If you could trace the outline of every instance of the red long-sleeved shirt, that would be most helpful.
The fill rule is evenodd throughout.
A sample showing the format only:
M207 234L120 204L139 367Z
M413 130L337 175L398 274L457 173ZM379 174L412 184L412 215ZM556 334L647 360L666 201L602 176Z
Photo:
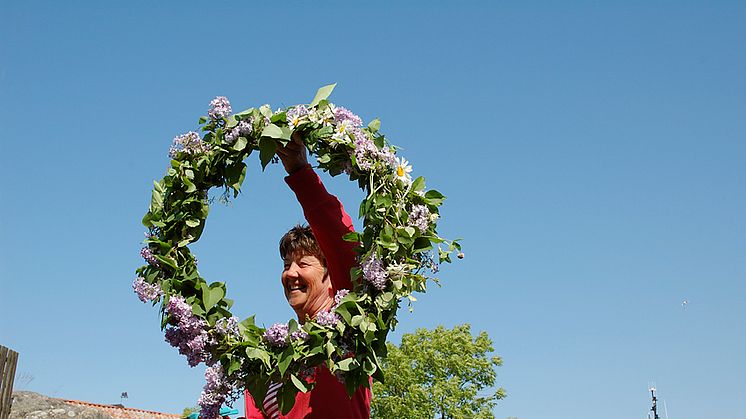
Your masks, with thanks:
M327 192L320 179L309 165L284 179L294 192L303 209L304 214L325 257L334 292L341 289L352 289L350 270L356 263L352 243L341 240L344 235L355 230L352 221L337 198ZM347 394L343 385L329 371L326 367L317 367L315 374L316 387L308 393L299 392L296 396L295 403L291 411L286 415L279 415L280 419L369 419L370 413L371 392L368 388L360 387L351 399ZM266 417L255 405L252 396L246 390L245 397L246 419L265 419Z

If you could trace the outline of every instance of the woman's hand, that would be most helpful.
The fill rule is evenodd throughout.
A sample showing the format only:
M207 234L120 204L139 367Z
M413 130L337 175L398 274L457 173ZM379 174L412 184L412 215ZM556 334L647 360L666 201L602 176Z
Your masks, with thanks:
M308 164L307 157L307 151L305 145L302 140L300 133L294 131L291 141L286 145L284 147L278 144L276 152L288 174L292 174L303 168Z

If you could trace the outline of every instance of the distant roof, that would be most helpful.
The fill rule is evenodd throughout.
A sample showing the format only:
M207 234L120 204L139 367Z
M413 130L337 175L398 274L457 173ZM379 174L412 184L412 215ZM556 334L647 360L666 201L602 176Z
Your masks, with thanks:
M182 415L164 413L146 410L122 407L117 405L110 405L91 403L82 401L59 399L64 402L71 405L96 409L116 419L173 419L180 418Z

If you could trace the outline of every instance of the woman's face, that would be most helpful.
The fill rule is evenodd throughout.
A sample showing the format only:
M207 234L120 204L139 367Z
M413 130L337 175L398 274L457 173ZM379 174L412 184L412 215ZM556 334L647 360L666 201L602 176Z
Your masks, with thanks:
M318 312L330 308L333 302L333 291L331 282L329 278L328 271L321 261L315 256L302 254L296 252L287 256L284 262L284 267L281 278L285 296L289 304L293 308L301 322L305 321L306 316L313 318Z

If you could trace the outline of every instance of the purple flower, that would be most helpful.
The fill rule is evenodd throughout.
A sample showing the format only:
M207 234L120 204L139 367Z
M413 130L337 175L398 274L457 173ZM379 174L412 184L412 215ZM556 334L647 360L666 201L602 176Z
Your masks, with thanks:
M410 211L409 220L410 225L417 228L421 232L419 233L424 233L427 229L429 225L430 215L428 208L424 205L414 205Z
M330 327L334 327L341 320L340 316L333 311L322 311L317 314L315 319L318 324L322 326Z
M382 261L378 258L376 254L372 254L362 262L361 266L363 273L363 278L377 289L382 290L386 287L387 273Z
M154 267L158 267L159 265L157 258L153 255L152 251L147 247L145 247L141 249L140 253L141 257L147 261L147 263Z
M181 296L173 296L170 299L166 310L171 318L176 324L170 324L166 331L165 338L171 345L178 348L180 353L186 356L188 361L189 365L193 367L207 360L209 355L206 351L207 346L211 344L209 337L205 328L207 324L204 320L194 315L190 306Z
M294 129L302 123L304 118L307 118L309 114L309 111L307 107L303 105L298 105L287 110L286 116L289 127Z
M164 294L160 287L156 284L150 284L146 282L143 277L137 277L133 282L132 286L139 299L144 303L150 301L154 301Z
M215 325L215 329L217 333L223 336L228 336L239 337L240 335L238 324L238 317L233 316L229 318L222 318L217 321Z
M362 121L360 117L354 114L346 108L342 107L334 107L333 112L335 119L337 123L341 123L347 121L354 127L358 127L362 126Z
M343 298L348 295L350 291L347 289L342 289L337 291L334 297L335 305L334 307L338 306Z
M265 331L264 335L264 339L272 346L279 347L283 347L287 345L287 340L289 332L289 328L287 324L275 323L269 328Z
M379 153L379 160L383 162L387 166L392 169L397 166L397 160L395 155L392 149L388 147L383 147Z
M178 323L182 323L182 319L187 319L192 316L193 316L191 306L187 303L183 297L179 296L174 296L169 299L169 302L166 310Z
M169 158L176 159L180 153L191 155L201 154L210 150L210 144L204 142L196 132L191 131L185 134L174 137L172 145L169 150Z
M301 329L295 331L290 334L290 339L291 341L300 340L304 341L308 339L309 335L308 334L305 330Z
M217 363L206 368L205 373L205 379L206 383L198 401L200 408L200 418L211 419L219 417L219 412L221 405L225 402L228 395L231 391L231 386L226 378L221 364Z
M355 152L354 152L357 165L363 170L369 170L372 168L378 153L378 148L366 135L355 135L354 145L355 147Z
M363 130L356 128L350 131L354 139L354 152L355 160L359 168L366 171L371 170L374 166L376 162L381 162L387 168L392 169L396 167L397 162L393 150L388 147L384 147L379 149Z
M238 125L228 131L225 135L225 141L229 144L233 144L240 136L247 137L252 132L253 128L252 121L254 120L250 119L248 120L243 120L238 123Z
M229 100L224 96L219 96L210 101L210 107L208 111L208 114L211 119L215 120L229 116L233 112Z

